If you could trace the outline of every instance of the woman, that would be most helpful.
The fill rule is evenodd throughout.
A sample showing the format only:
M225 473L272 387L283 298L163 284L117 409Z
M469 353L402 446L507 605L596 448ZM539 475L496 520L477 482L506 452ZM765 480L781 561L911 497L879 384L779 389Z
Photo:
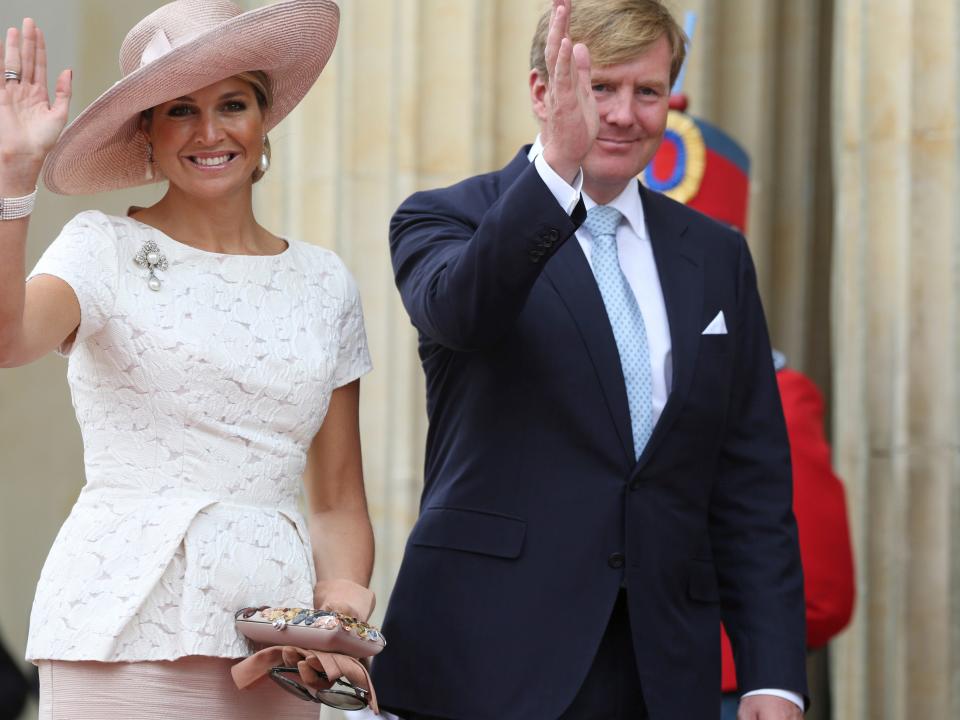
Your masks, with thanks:
M334 253L270 233L253 218L252 184L269 169L268 131L296 105L318 77L335 44L339 13L330 0L290 0L246 13L225 0L180 0L158 9L130 31L120 50L124 77L64 129L71 84L69 70L59 76L54 104L47 103L45 38L30 19L7 32L0 111L0 365L22 366L55 349L69 357L69 382L84 440L87 483L50 552L37 589L26 655L41 667L41 718L316 718L316 708L263 682L242 694L231 684L230 667L251 649L233 628L233 612L248 605L315 605L366 618L372 610L371 575L373 539L363 491L358 426L359 377L370 369L359 299L352 278ZM169 188L161 201L126 218L85 211L70 222L25 279L24 248L35 186L42 166L47 187L62 193L87 193L169 179ZM303 477L310 514L309 530L297 506Z

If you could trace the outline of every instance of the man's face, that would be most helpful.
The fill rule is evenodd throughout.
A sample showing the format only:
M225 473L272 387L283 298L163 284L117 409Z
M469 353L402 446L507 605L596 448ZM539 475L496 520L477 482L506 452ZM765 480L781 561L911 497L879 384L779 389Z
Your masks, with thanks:
M633 60L612 66L592 68L591 80L600 120L598 136L583 162L584 183L583 190L598 203L612 201L651 161L664 135L669 107L671 52L669 42L665 36Z

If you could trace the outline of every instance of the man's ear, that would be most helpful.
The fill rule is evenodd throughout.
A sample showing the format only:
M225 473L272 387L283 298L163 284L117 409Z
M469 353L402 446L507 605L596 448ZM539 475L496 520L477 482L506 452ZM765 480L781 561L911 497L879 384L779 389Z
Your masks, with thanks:
M529 83L531 104L534 115L542 122L546 121L547 113L546 102L545 100L548 87L546 78L536 69L531 69L529 77Z

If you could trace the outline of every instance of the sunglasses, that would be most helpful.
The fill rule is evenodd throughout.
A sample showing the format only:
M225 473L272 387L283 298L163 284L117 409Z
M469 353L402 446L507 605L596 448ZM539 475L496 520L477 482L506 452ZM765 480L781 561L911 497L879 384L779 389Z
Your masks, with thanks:
M339 678L334 682L334 686L328 689L314 691L301 684L298 680L300 676L299 671L296 667L273 667L270 672L270 676L281 688L303 700L323 704L337 709L349 711L367 708L369 692L365 689L354 685L348 681ZM320 677L327 681L328 677L323 671L317 671ZM348 689L345 690L334 689L337 685Z

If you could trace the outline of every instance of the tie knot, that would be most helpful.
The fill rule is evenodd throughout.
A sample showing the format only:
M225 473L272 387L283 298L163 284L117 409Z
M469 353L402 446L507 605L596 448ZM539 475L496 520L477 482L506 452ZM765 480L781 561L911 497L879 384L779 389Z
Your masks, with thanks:
M603 205L596 205L588 211L584 226L589 230L595 241L599 241L602 237L615 237L617 228L622 218L622 214L614 207Z

